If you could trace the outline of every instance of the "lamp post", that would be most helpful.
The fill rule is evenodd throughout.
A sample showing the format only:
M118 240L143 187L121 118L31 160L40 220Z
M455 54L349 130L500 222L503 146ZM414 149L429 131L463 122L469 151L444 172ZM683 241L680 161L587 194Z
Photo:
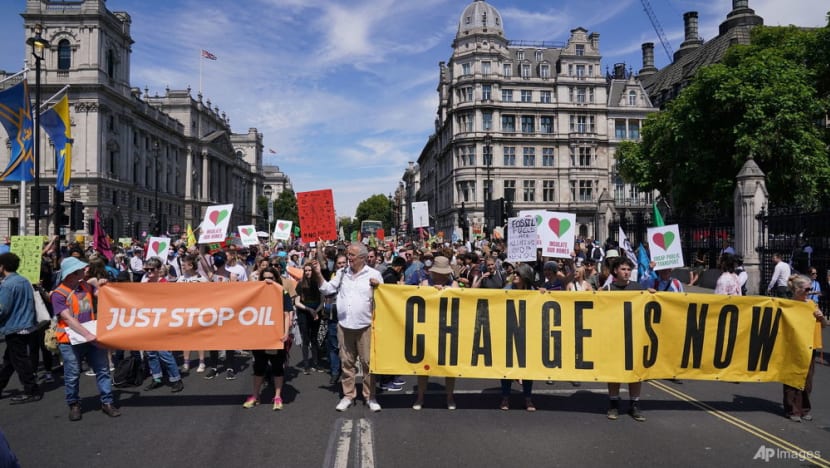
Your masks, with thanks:
M43 50L49 46L49 42L41 37L42 29L42 24L36 24L34 28L35 35L27 40L27 44L32 47L32 55L35 60L35 72L36 76L35 91L35 109L33 113L34 127L34 190L32 202L34 209L34 227L35 235L39 235L40 201L40 178L39 174L40 162L40 127L39 122L41 91L41 61L44 59L43 54Z
M154 164L154 209L151 214L152 234L157 236L160 232L161 216L159 212L159 182L158 169L160 145L157 139L153 144Z
M486 134L484 137L484 147L483 156L485 161L487 178L485 190L485 226L486 234L490 235L492 221L491 217L492 187L491 171L492 163L492 138L490 134Z

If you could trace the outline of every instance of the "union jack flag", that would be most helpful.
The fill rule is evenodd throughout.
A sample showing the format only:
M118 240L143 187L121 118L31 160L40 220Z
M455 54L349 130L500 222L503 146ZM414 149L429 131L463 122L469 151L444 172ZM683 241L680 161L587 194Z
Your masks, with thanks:
M201 52L201 56L210 60L217 60L217 56L206 50L202 49Z

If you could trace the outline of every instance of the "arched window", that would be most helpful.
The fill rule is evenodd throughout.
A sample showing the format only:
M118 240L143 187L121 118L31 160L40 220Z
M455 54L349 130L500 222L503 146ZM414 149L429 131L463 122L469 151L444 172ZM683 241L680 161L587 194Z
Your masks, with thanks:
M71 49L69 40L65 39L61 39L58 44L58 70L69 70L71 66Z
M634 90L630 90L628 94L628 103L631 107L636 105L637 98L637 94Z

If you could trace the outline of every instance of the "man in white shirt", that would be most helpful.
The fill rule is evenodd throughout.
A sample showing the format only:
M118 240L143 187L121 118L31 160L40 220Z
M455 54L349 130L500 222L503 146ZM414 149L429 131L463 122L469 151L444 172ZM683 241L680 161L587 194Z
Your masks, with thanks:
M225 268L232 273L236 275L237 281L245 282L248 281L248 277L247 270L244 263L239 260L237 251L235 246L231 246L227 251L227 261Z
M371 411L376 412L382 409L375 399L375 387L374 376L369 373L369 364L371 331L374 303L373 298L374 288L383 282L382 275L376 270L367 265L368 250L364 244L354 243L347 248L348 268L338 270L337 274L330 281L326 281L322 275L320 265L316 260L312 262L313 273L318 283L321 294L325 296L337 294L338 341L340 345L341 371L341 383L344 396L336 406L336 411L344 411L352 405L356 397L355 376L357 372L356 362L359 357L364 372L363 385L363 396Z
M768 287L767 291L777 297L788 298L788 292L787 283L791 273L790 267L787 263L782 261L782 257L781 253L777 252L773 254L773 261L775 265L774 271Z

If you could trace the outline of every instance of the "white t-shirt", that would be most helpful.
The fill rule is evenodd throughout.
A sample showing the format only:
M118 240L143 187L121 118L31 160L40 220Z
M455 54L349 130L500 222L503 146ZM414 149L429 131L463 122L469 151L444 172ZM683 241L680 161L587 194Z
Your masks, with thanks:
M248 277L247 270L243 264L238 263L234 265L230 265L226 264L225 267L228 271L236 275L238 281L248 281Z

